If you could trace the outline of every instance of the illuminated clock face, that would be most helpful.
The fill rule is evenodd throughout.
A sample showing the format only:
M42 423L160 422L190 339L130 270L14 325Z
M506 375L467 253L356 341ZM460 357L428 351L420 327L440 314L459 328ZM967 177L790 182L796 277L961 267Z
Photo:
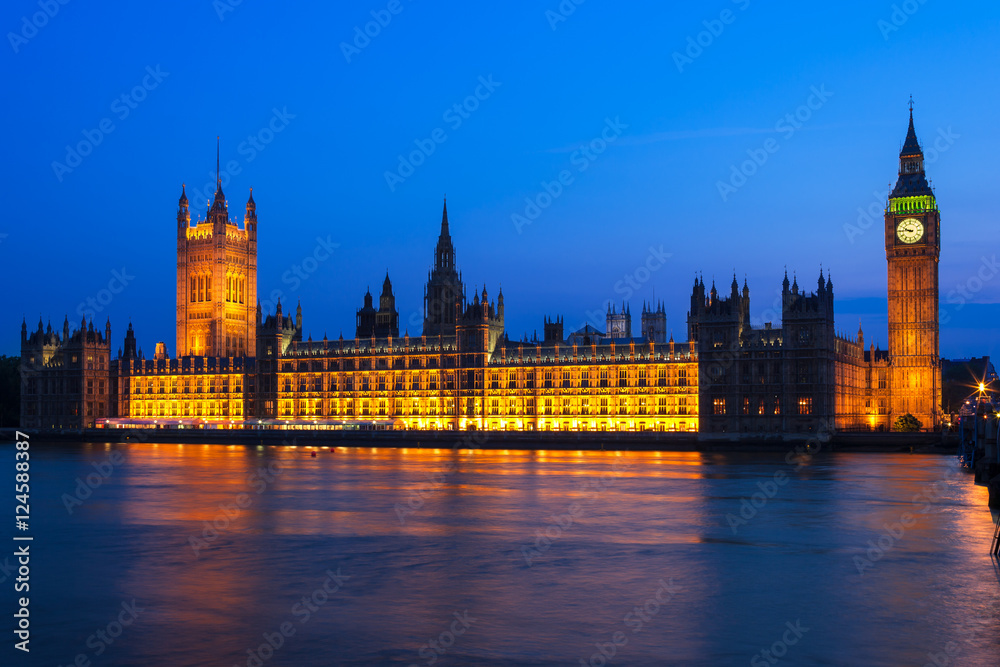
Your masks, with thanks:
M897 236L903 243L912 244L920 240L924 234L924 226L917 218L907 218L900 222L897 227Z

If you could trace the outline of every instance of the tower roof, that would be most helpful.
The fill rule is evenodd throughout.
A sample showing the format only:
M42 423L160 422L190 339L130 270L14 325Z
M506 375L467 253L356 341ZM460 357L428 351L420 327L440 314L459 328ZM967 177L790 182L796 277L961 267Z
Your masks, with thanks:
M924 157L915 131L912 100L911 99L908 131L904 145L900 153L900 161L899 176L890 198L933 195L933 191L928 183L924 169Z
M915 132L912 101L911 99L910 114L908 132L903 146L900 153L900 157L923 155L920 145Z
M441 228L440 239L450 239L450 233L448 217L447 205L447 201L446 196L444 200Z

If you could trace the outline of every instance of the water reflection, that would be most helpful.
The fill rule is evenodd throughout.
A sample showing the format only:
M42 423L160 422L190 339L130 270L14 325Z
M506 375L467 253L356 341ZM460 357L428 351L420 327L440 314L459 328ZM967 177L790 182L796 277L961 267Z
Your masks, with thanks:
M808 629L783 657L788 664L924 665L951 641L960 642L959 664L999 665L997 576L986 552L993 531L984 490L956 471L951 458L910 455L831 455L789 465L782 456L684 453L233 447L151 444L116 446L126 461L70 516L61 498L113 450L98 445L35 447L36 555L32 592L40 662L65 665L81 652L100 665L240 665L286 622L295 630L263 664L298 665L426 664L432 654L440 665L577 665L605 647L617 665L743 664L781 640L789 622ZM134 599L144 612L99 658L86 638L113 619L122 602ZM444 653L420 652L465 611L474 620ZM313 599L329 572L343 574L344 586L320 605ZM666 582L677 590L663 605L653 601Z

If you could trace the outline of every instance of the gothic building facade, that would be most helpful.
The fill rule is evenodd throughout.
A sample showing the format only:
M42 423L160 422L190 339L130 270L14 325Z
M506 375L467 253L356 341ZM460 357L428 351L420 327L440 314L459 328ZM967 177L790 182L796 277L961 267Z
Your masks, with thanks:
M61 336L50 324L44 329L40 318L37 331L28 333L26 322L22 321L21 340L21 426L25 428L50 428L54 429L94 427L98 420L114 415L110 397L111 324L107 322L104 332L95 329L92 322L81 321L80 328L71 332L68 317L64 322Z
M688 317L689 339L696 344L700 361L699 404L702 431L720 433L778 433L887 428L888 413L884 396L877 392L881 380L883 387L887 373L887 356L875 350L864 351L863 332L859 330L857 340L834 333L834 291L832 279L821 271L815 292L808 292L785 275L781 289L781 324L765 322L753 327L750 315L750 289L745 281L741 290L734 276L729 296L721 296L714 284L706 294L704 280L695 280Z
M900 157L899 179L884 212L889 284L889 350L866 346L864 332L851 336L835 333L833 280L821 270L813 292L784 276L779 323L751 321L749 283L734 280L726 294L696 278L687 319L687 342L677 344L668 333L664 304L643 304L639 336L633 336L630 304L608 305L604 332L589 324L566 335L562 316L545 317L542 339L511 341L506 334L504 296L475 288L469 293L458 269L446 202L423 299L423 327L419 336L401 333L393 288L387 272L376 309L370 290L365 296L352 339L304 338L302 307L286 315L279 300L274 313L263 313L256 299L256 206L251 193L242 227L230 221L220 182L206 219L192 226L183 189L178 210L176 359L161 345L152 359L145 359L130 324L123 348L111 359L109 323L103 335L85 324L72 335L66 322L62 336L41 326L31 336L22 325L22 424L28 427L81 427L97 425L207 425L212 427L471 429L581 431L700 431L706 433L751 434L890 428L895 418L911 412L929 429L939 424L940 380L937 265L940 249L940 213L925 174L911 110L910 125Z

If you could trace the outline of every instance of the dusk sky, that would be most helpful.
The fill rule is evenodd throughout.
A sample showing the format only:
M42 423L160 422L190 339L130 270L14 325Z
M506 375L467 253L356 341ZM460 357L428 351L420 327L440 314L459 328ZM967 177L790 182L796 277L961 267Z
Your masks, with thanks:
M693 3L571 1L468 3L375 0L283 5L253 1L56 3L37 29L46 0L10 0L0 14L4 35L5 215L0 230L8 306L0 323L0 353L18 354L21 319L78 323L86 310L101 327L110 315L116 351L130 318L147 357L159 340L175 355L176 211L182 183L186 183L193 219L204 217L215 176L217 134L230 213L241 222L251 186L259 215L258 292L265 304L279 293L286 308L302 300L305 335L354 336L355 312L369 286L377 296L387 268L394 284L402 329L420 335L422 299L446 194L458 263L469 291L503 287L509 336L542 331L543 316L562 315L568 330L590 322L603 329L606 303L630 300L636 332L643 300L664 300L673 337L684 341L691 287L696 271L727 293L734 274L749 281L755 323L780 319L772 310L786 266L811 291L822 268L833 272L838 329L886 345L886 272L882 211L907 128L909 96L941 212L941 353L945 358L1000 354L1000 234L996 214L1000 44L1000 6L985 2L839 2L777 6L752 0ZM337 244L328 260L295 275L318 248ZM108 303L98 301L118 272L126 283Z

